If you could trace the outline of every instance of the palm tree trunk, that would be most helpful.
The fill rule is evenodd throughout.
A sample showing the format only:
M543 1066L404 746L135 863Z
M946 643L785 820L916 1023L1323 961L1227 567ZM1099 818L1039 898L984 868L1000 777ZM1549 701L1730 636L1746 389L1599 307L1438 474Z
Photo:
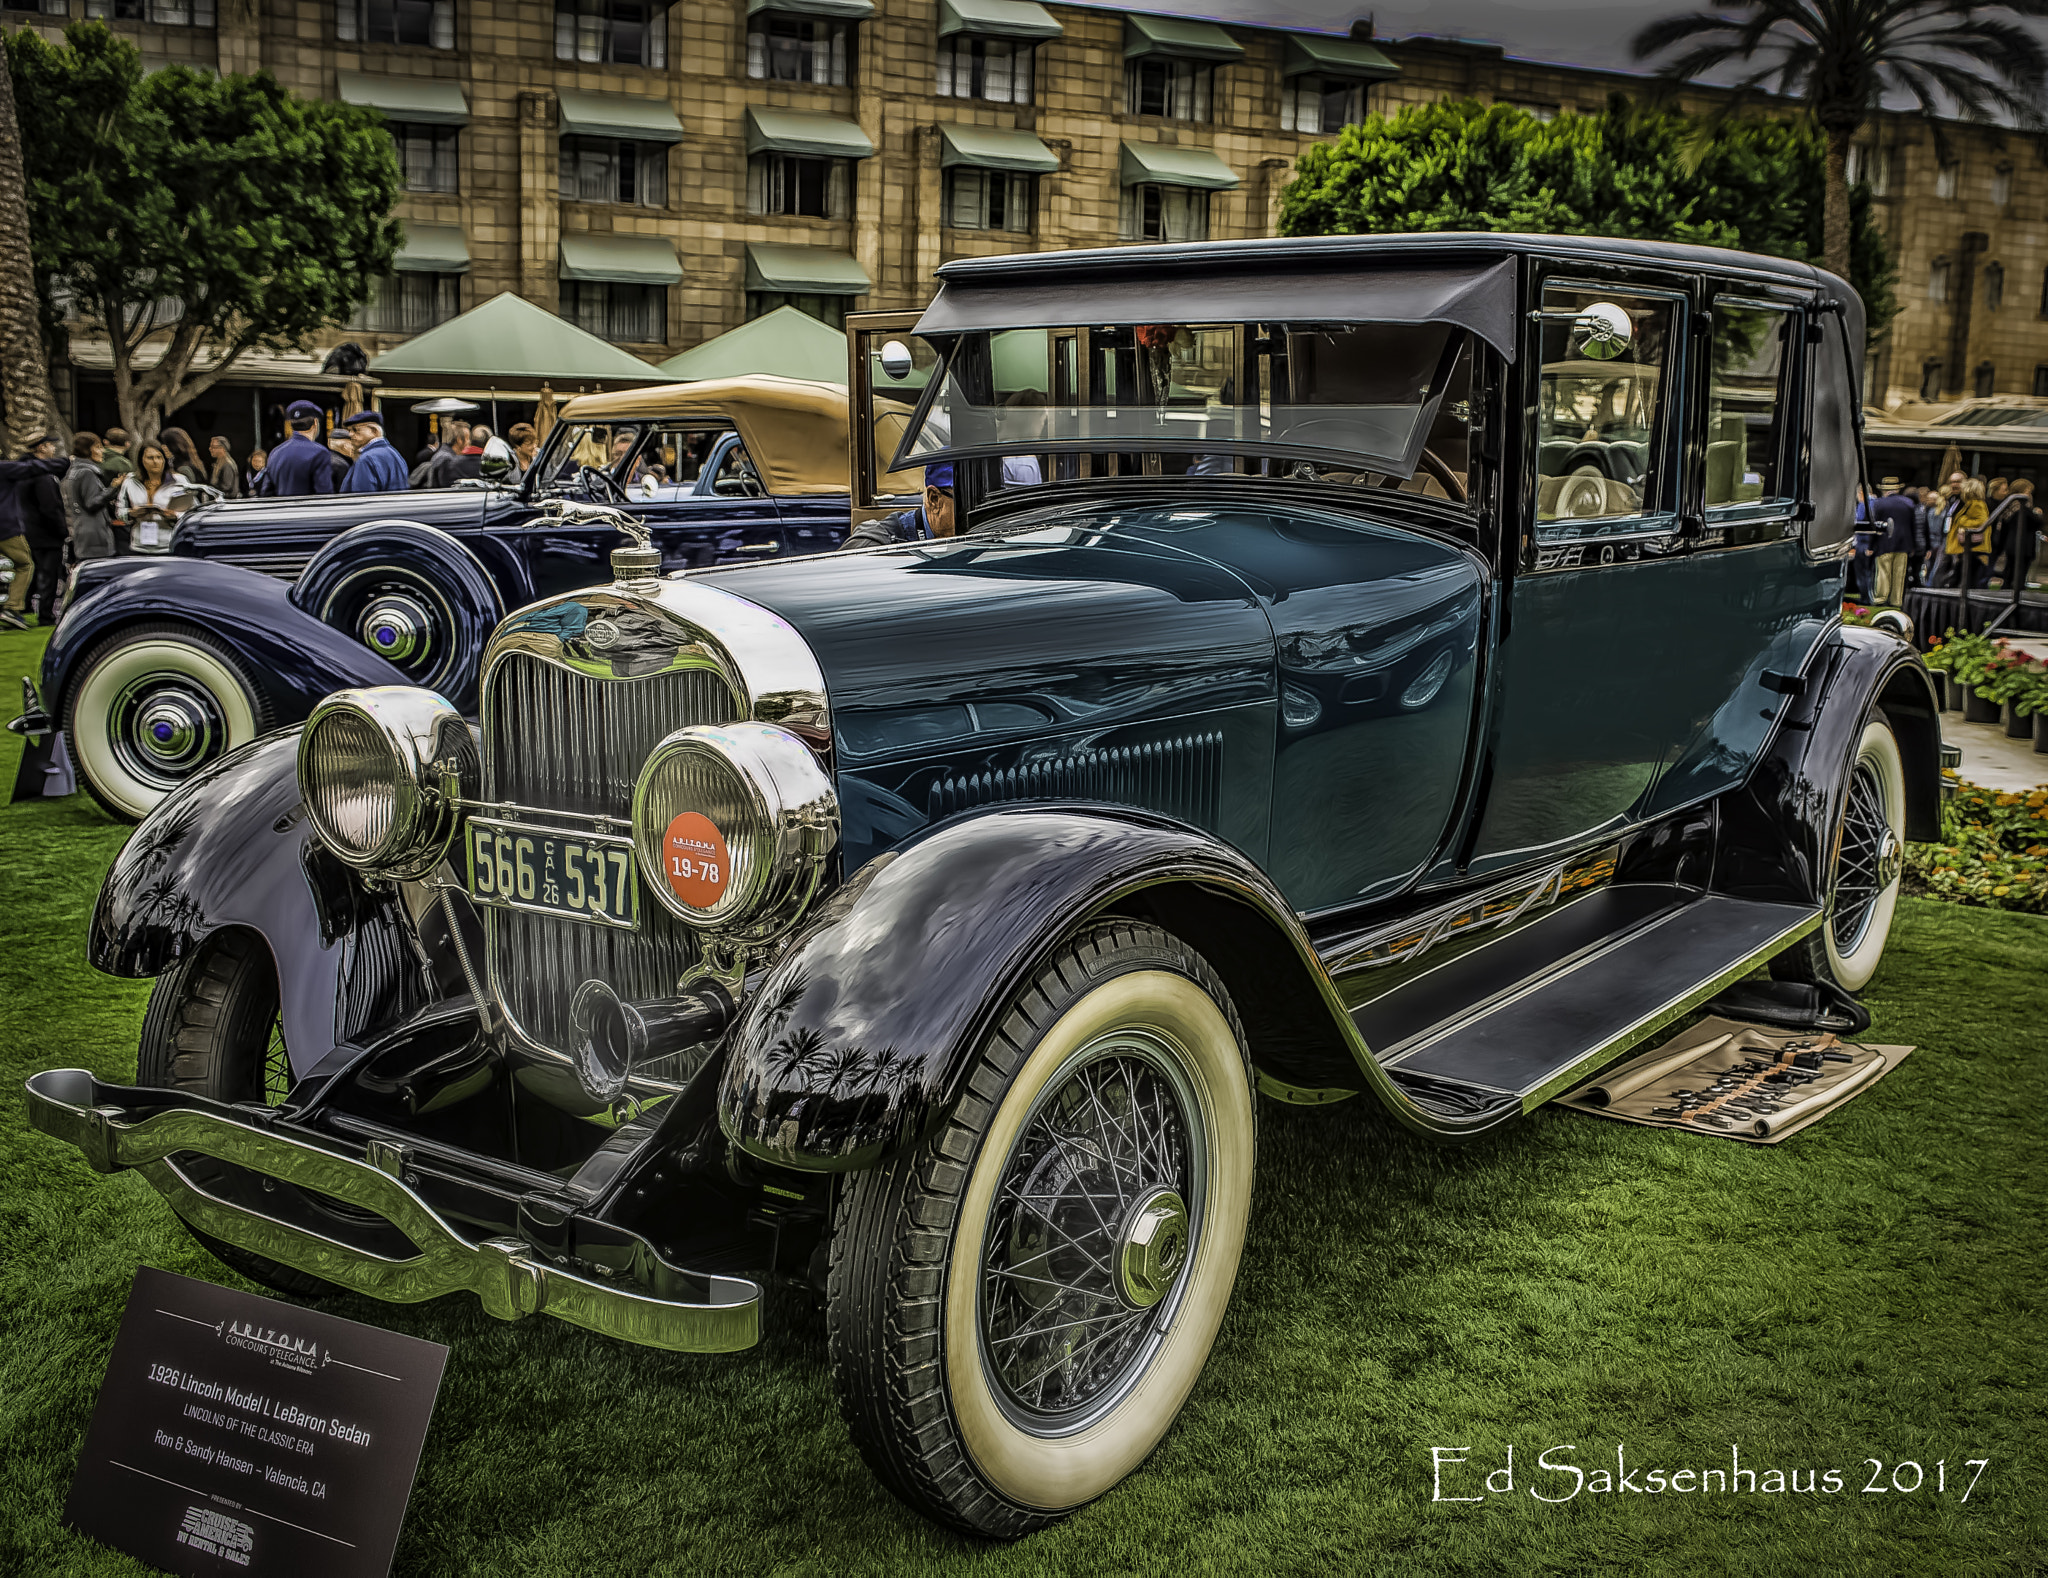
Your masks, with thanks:
M34 276L26 198L25 171L11 79L5 48L0 46L0 395L4 395L7 420L14 442L36 431L64 432L54 395L41 331L41 318Z
M1846 281L1850 276L1851 224L1848 184L1846 172L1847 156L1854 129L1829 128L1825 131L1826 149L1823 218L1823 261L1826 268Z

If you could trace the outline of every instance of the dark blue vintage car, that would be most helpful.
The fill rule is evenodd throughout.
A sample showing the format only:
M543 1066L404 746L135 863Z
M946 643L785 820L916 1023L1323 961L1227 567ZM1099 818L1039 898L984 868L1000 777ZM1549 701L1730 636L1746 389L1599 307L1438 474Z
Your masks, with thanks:
M109 1170L135 1166L228 1265L300 1295L336 1285L394 1300L469 1289L502 1318L543 1313L658 1348L719 1352L756 1341L763 1280L784 1276L823 1291L842 1410L869 1464L909 1504L959 1529L1015 1537L1108 1491L1143 1462L1194 1389L1230 1295L1249 1214L1258 1098L1313 1106L1365 1094L1418 1132L1455 1141L1513 1121L1713 999L1816 1027L1853 1028L1893 920L1904 840L1934 835L1944 754L1930 679L1907 642L1839 619L1859 460L1863 308L1845 283L1808 265L1714 250L1585 239L1445 234L1208 245L953 262L914 323L855 322L856 407L857 511L875 508L878 473L949 464L959 535L783 563L665 573L648 550L621 550L611 583L542 598L504 619L483 653L478 731L424 688L362 687L324 700L306 725L212 764L137 829L100 896L90 957L110 974L158 977L132 1088L57 1069L29 1081L33 1120Z
M302 721L321 697L344 685L418 683L473 713L482 647L507 608L604 579L618 528L578 505L622 506L647 524L668 570L837 549L848 527L848 416L841 386L757 376L584 397L570 402L528 476L511 480L510 451L476 483L441 491L219 502L192 509L180 522L166 557L95 561L81 567L45 659L23 732L62 728L81 779L106 810L132 821L221 754L273 727ZM24 761L24 778L40 778L43 752Z

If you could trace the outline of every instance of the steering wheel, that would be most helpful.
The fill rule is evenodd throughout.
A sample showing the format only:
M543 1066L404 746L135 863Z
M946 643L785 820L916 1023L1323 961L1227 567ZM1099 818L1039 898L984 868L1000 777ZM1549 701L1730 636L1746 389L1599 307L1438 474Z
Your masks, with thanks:
M629 498L623 487L608 473L586 464L579 468L577 481L594 495L620 505L630 503Z

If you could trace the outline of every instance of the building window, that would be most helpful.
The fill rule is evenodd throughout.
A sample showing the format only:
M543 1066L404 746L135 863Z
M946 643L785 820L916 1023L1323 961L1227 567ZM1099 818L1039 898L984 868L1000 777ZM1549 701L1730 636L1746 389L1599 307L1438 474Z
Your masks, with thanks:
M69 0L0 0L0 8L59 17L69 17Z
M555 0L555 58L594 64L619 64L660 68L666 67L667 4L637 0Z
M749 19L747 67L750 78L802 82L818 85L843 86L850 80L855 24L847 21L758 12Z
M852 214L852 160L805 157L775 153L759 153L750 157L748 165L748 210L750 214L807 216L846 220Z
M1993 173L1991 184L1992 203L1999 207L2009 206L2012 198L2012 184L2013 172L2011 166L2000 166Z
M1200 189L1152 184L1125 186L1123 193L1121 232L1123 239L1172 242L1204 240L1208 237L1209 193Z
M953 34L939 40L936 91L939 96L981 99L1001 103L1030 103L1032 97L1034 50L1033 43Z
M1927 291L1929 301L1938 304L1948 303L1950 296L1951 264L1947 258L1936 259L1930 266Z
M1036 206L1035 176L961 167L946 170L945 225L959 229L985 229L1021 232L1031 230Z
M411 334L421 332L455 317L460 311L460 275L400 272L373 281L371 296L350 321L349 328L377 332Z
M749 320L763 316L785 305L792 306L834 328L843 328L846 313L854 308L859 298L833 294L750 291L746 293L746 315Z
M1961 167L1960 162L1950 161L1939 165L1935 186L1935 194L1938 199L1953 199L1958 195Z
M336 31L340 41L453 49L455 43L454 0L336 0Z
M1283 80L1281 104L1281 129L1313 134L1331 134L1363 120L1365 107L1365 85L1360 82L1309 75L1302 75Z
M215 25L215 0L88 0L86 14L89 19L141 21L164 25L211 27ZM20 8L39 10L52 15L65 15L68 7L60 1L56 4L28 5Z
M391 122L388 128L392 136L408 191L451 194L458 191L457 140L460 131L453 127Z
M1919 389L1919 399L1924 402L1932 402L1939 398L1943 365L1940 359L1930 358L1923 361Z
M1989 397L1994 393L1995 379L1994 364L1989 361L1979 362L1974 370L1973 377L1974 395L1980 398Z
M1127 63L1127 113L1205 122L1211 119L1214 67L1208 63L1148 55Z
M2038 398L2048 397L2048 365L2036 365L2033 374L2032 394Z
M1998 263L1990 263L1985 269L1983 279L1983 297L1986 311L1998 311L2002 305L2005 277L2003 266Z
M561 315L584 330L612 342L656 343L666 340L666 287L607 281L566 281L561 282Z
M559 167L559 196L565 200L658 207L666 206L667 144L567 135L561 139Z
M1862 144L1851 144L1847 151L1846 168L1846 180L1849 185L1865 185L1873 195L1884 195L1888 191L1890 167L1890 153L1888 149Z

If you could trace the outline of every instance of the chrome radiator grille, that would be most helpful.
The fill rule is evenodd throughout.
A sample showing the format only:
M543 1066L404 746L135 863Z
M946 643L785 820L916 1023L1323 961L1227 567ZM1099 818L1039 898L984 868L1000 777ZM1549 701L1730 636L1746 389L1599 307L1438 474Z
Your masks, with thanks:
M659 739L685 724L733 722L739 711L722 678L708 670L675 670L635 680L598 680L522 654L511 654L493 670L483 702L485 798L535 811L616 818L623 832L638 769ZM602 979L627 1001L672 995L682 972L698 955L694 935L642 889L640 930L628 932L530 913L492 909L485 912L492 987L513 1026L540 1047L566 1054L571 1046L569 1007L576 989L585 979Z

